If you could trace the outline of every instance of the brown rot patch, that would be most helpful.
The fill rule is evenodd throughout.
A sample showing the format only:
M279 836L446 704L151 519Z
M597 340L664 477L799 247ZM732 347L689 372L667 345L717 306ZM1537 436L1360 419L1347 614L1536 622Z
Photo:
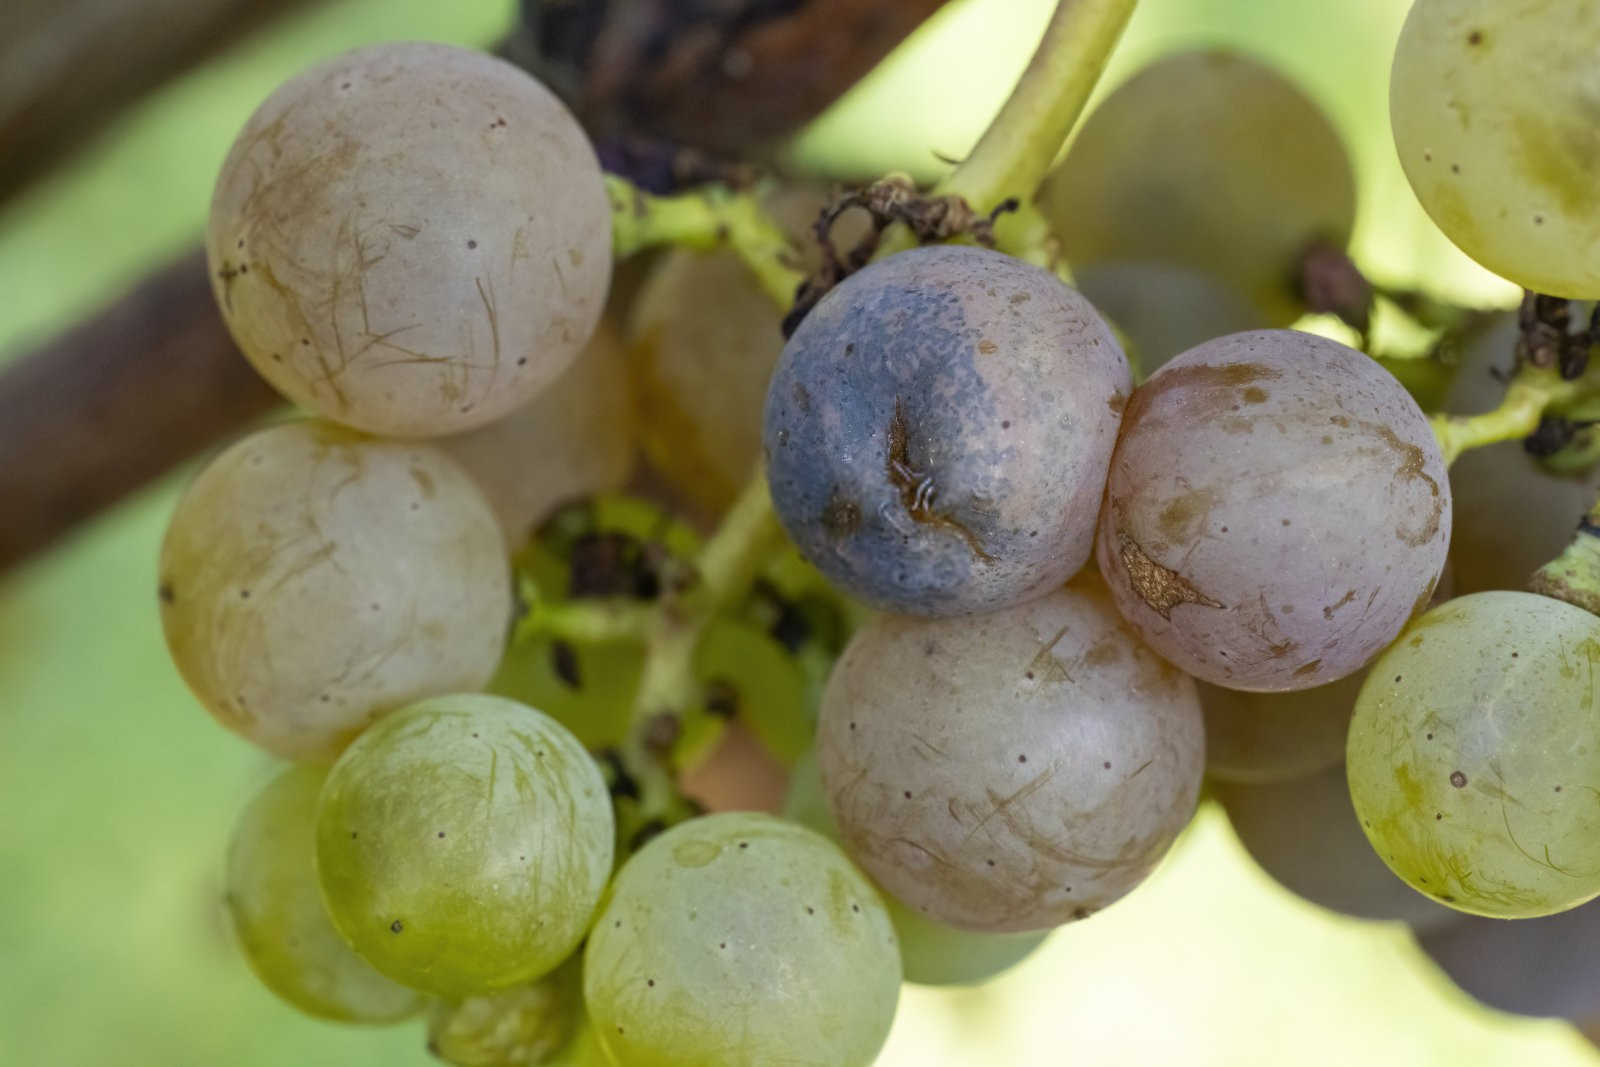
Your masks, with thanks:
M934 506L938 491L932 475L916 470L910 459L910 430L902 402L897 397L893 414L888 429L888 451L886 471L889 482L899 493L902 505L913 520L919 523L949 530L963 539L976 558L985 563L993 563L993 558L984 548L981 541L969 527L946 512L935 511Z
M1135 391L1125 414L1128 419L1135 420L1148 408L1169 393L1180 392L1184 394L1183 404L1200 415L1220 415L1232 410L1239 400L1238 391L1282 377L1282 372L1275 368L1257 363L1230 363L1222 365L1208 365L1168 366Z
M1257 404L1264 403L1268 398L1266 391L1255 386L1251 386L1243 389L1240 394L1243 401L1248 404Z
M1417 531L1410 531L1403 525L1396 527L1396 536L1410 547L1420 547L1434 539L1441 527L1444 503L1438 481L1425 471L1426 455L1421 447L1402 441L1389 427L1373 424L1370 429L1391 449L1397 453L1401 464L1395 475L1397 481L1421 480L1430 491L1429 514Z
M1172 610L1183 603L1221 609L1226 605L1205 595L1181 575L1151 559L1134 539L1124 531L1117 531L1119 556L1128 576L1129 585L1145 604L1166 620L1170 620Z
M1306 663L1297 668L1293 673L1295 677L1302 677L1314 674L1321 667L1321 660L1317 659Z

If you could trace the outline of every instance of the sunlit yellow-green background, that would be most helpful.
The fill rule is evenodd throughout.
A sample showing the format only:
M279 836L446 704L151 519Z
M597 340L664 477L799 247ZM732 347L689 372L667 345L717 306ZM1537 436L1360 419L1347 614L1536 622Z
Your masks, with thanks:
M0 585L0 1065L386 1065L426 1064L418 1027L357 1031L305 1020L257 986L232 948L217 905L219 858L236 808L270 770L266 760L212 724L185 691L163 652L153 597L156 548L181 472ZM1057 934L1023 967L982 989L952 992L908 988L883 1065L1296 1065L1573 1065L1600 1061L1566 1025L1493 1015L1456 992L1396 927L1340 919L1287 897L1248 863L1222 818L1208 808L1150 884L1112 910ZM283 22L142 103L60 174L0 210L0 359L83 314L199 235L214 172L236 127L271 87L314 59L360 43L402 36L484 44L510 23L511 0L344 0ZM1144 0L1107 78L1113 85L1150 58L1178 46L1226 42L1267 57L1302 82L1349 138L1364 193L1355 252L1370 272L1390 280L1420 280L1459 299L1504 302L1512 292L1463 260L1421 215L1395 161L1386 119L1387 61L1407 0ZM1052 0L956 0L904 51L813 127L794 148L799 161L844 169L931 171L966 150L1030 52Z

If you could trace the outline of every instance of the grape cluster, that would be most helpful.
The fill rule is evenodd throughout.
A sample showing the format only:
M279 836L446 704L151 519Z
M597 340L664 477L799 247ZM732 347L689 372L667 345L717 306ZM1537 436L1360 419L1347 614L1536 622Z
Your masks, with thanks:
M550 92L508 63L459 49L406 43L363 49L309 70L270 97L242 131L218 182L207 241L217 300L245 356L309 417L255 431L204 467L176 508L161 555L161 615L172 656L200 702L227 727L295 765L246 807L228 855L227 904L245 956L270 989L313 1016L374 1024L427 1014L429 1049L459 1066L870 1064L888 1035L902 983L982 982L1140 885L1193 817L1206 777L1251 856L1294 893L1348 915L1407 921L1455 959L1459 914L1546 916L1600 896L1595 615L1552 597L1512 591L1491 550L1457 560L1458 599L1439 587L1450 545L1491 542L1503 517L1451 476L1428 415L1368 354L1287 326L1308 304L1299 276L1309 251L1346 243L1355 196L1343 145L1316 108L1275 71L1207 51L1159 61L1105 101L1037 196L1082 283L992 248L936 244L857 264L781 341L781 315L731 255L670 251L602 323L612 271L615 203L583 132ZM1592 85L1546 22L1463 0L1419 0L1396 60L1395 124L1408 169L1441 224L1490 266L1564 296L1600 297L1578 235L1594 228L1563 167L1594 139ZM703 760L735 720L790 774L783 815L702 810L674 781ZM1461 64L1529 65L1539 76L1498 97L1459 95ZM1496 116L1538 91L1548 105L1537 146ZM1516 184L1518 217L1483 212ZM1572 16L1592 44L1600 4ZM1480 125L1448 117L1461 101L1486 114ZM1237 157L1265 146L1275 156L1241 171ZM1137 385L1125 342L1152 373ZM641 451L651 469L623 493Z

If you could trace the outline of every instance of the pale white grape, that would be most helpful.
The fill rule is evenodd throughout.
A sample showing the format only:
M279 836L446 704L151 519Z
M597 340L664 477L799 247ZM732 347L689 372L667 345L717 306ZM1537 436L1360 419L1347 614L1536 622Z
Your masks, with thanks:
M1513 5L1492 0L1416 0L1397 44L1391 80L1390 107L1396 146L1413 189L1433 220L1462 250L1490 270L1536 292L1576 298L1600 298L1600 197L1597 193L1596 163L1600 158L1600 84L1595 65L1600 51L1600 3L1595 0L1527 0Z
M887 1037L898 999L901 971L895 934L876 891L831 841L803 827L757 813L723 813L689 820L652 840L621 868L588 941L584 963L585 1001L598 1037L616 1061L634 1067L733 1067L779 1063L796 1067L867 1067Z
M1437 443L1426 417L1396 380L1368 356L1332 341L1295 330L1244 332L1208 342L1174 359L1138 388L1129 403L1111 467L1096 557L1122 613L1158 653L1197 678L1232 688L1261 691L1307 690L1359 671L1428 602L1445 562L1451 521L1449 484Z
M432 436L478 427L525 404L569 364L589 338L604 304L611 268L610 209L596 158L579 125L552 93L513 65L480 52L432 43L386 43L359 49L315 66L278 88L247 121L225 162L215 188L206 243L214 290L230 331L256 369L294 403L365 431L398 436Z
M491 994L435 1001L428 1018L428 1049L434 1056L458 1067L536 1067L553 1062L558 1053L572 1043L584 1022L581 1001L581 958L576 956L540 980Z
M546 975L571 954L588 928L612 867L615 826L605 783L594 761L568 730L536 710L501 697L467 694L433 698L392 714L359 737L330 772L317 817L317 867L332 923L359 952L389 977L440 996L457 997L502 990Z
M162 546L159 593L167 645L183 677L206 708L225 725L273 753L295 759L327 762L378 714L432 694L480 687L489 679L503 648L511 609L511 590L504 538L479 489L453 461L430 445L379 441L322 421L285 423L254 433L226 450L201 471L177 505Z
M1085 576L1059 591L999 612L934 622L884 615L859 631L839 661L824 698L816 746L829 803L848 851L890 893L928 918L978 931L1011 932L1047 929L1110 905L1144 879L1192 816L1205 761L1202 718L1193 683L1143 645L1119 617L1097 577Z
M1600 777L1600 743L1593 726L1600 716L1595 670L1600 661L1600 619L1576 607L1527 592L1483 592L1452 600L1417 619L1374 665L1360 695L1350 731L1347 765L1352 801L1375 851L1413 888L1460 910L1501 918L1521 918L1564 911L1600 894L1600 817L1592 793Z
M899 940L905 981L930 985L969 985L983 982L1019 963L1043 943L1049 931L1031 931L1019 933L985 933L966 930L927 918L886 892L882 898ZM814 751L807 751L793 766L783 802L783 815L838 842L839 830L829 809Z
M1307 901L1336 912L1364 919L1404 921L1420 929L1431 929L1457 921L1460 914L1415 892L1375 857L1352 808L1342 762L1295 780L1253 785L1214 781L1213 792L1226 811L1239 840L1260 867L1287 890Z
M423 1008L424 996L383 976L349 947L333 927L325 911L314 867L316 806L326 773L322 769L301 767L284 771L251 801L236 824L227 857L225 900L234 931L248 963L267 987L295 1007L314 1016L339 1021L365 1023L394 1022L415 1014Z
M1101 262L1074 266L1074 284L1127 339L1131 362L1146 376L1186 350L1216 337L1269 325L1266 316L1226 283L1197 269L1166 263L1148 262Z
M1254 304L1272 325L1287 325L1301 314L1304 305L1294 283L1300 258L1317 240L1342 249L1349 238L1355 214L1355 187L1350 161L1342 141L1321 110L1284 76L1252 59L1224 51L1208 50L1173 54L1150 65L1105 98L1087 118L1062 163L1041 188L1038 199L1074 266L1114 262L1153 262L1200 271L1219 280Z
M437 444L461 464L479 485L496 512L510 545L518 548L529 539L536 525L559 505L571 499L623 486L634 469L638 442L637 424L622 344L614 331L602 323L580 357L531 402L482 429L438 440Z

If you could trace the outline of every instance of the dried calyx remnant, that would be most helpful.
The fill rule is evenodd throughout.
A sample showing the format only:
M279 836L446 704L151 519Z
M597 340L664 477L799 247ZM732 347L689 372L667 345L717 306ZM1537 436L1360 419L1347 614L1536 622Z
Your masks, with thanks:
M1519 337L1515 351L1515 365L1557 370L1563 380L1570 381L1580 377L1588 368L1591 353L1600 342L1600 302L1594 305L1587 320L1575 329L1574 301L1526 291L1518 313ZM1524 447L1533 456L1550 457L1574 445L1581 434L1597 424L1591 420L1575 420L1556 415L1546 415L1532 434L1524 439Z
M964 234L989 249L994 247L994 226L996 219L1020 206L1014 197L1004 201L987 214L981 214L958 195L925 196L904 176L889 176L856 191L846 193L824 208L813 227L823 257L819 270L798 289L793 307L782 324L784 338L790 337L817 302L844 279L867 265L878 250L885 230L894 223L904 223L919 243L938 243ZM864 210L870 216L871 227L856 245L843 255L833 244L832 229L840 217L852 209Z

